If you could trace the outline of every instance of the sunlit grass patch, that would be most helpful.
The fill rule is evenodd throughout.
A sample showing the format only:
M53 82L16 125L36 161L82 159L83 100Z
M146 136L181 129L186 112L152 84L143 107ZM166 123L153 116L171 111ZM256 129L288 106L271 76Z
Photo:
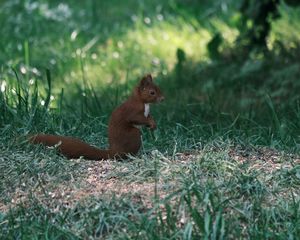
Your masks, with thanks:
M206 49L206 45L210 37L210 32L202 28L196 29L182 21L174 22L161 21L157 20L153 23L145 24L143 19L139 18L134 25L120 36L111 36L102 44L98 45L97 49L90 53L78 56L78 58L82 58L81 63L84 65L82 69L78 69L76 76L81 76L83 70L85 78L94 83L123 83L129 79L136 78L147 72L152 72L154 75L159 73L168 74L174 67L178 60L176 56L177 49L182 49L186 54L187 58L197 61L203 61L207 60Z
M269 47L273 47L274 44L278 44L278 42L276 43L273 41L278 41L279 38L282 45L288 49L292 48L292 49L297 47L300 39L300 27L298 23L299 23L300 19L300 8L292 7L288 6L284 4L279 7L280 18L272 23L272 29L271 34L269 40Z

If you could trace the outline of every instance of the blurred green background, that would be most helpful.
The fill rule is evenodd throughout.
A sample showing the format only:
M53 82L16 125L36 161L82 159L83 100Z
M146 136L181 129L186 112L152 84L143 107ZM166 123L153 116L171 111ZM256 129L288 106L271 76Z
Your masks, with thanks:
M40 1L12 0L1 1L0 10L1 34L0 51L1 111L0 122L2 127L10 128L12 135L38 131L80 135L71 129L76 125L72 119L86 119L86 116L100 117L105 125L112 109L128 96L132 87L143 74L152 73L165 93L167 101L155 111L155 117L162 122L163 136L168 136L176 127L196 130L195 141L217 135L239 139L255 139L253 143L278 146L287 145L298 148L300 115L299 110L299 63L300 11L297 2L272 0L256 1L218 1L175 0L163 1L102 1L90 0L82 2L74 1Z

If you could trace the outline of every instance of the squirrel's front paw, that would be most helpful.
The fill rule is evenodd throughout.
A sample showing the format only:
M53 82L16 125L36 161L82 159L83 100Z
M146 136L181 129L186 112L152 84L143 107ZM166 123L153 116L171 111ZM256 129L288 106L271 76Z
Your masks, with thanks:
M149 127L151 130L155 130L157 127L157 126L154 120L152 120L151 122L150 120Z

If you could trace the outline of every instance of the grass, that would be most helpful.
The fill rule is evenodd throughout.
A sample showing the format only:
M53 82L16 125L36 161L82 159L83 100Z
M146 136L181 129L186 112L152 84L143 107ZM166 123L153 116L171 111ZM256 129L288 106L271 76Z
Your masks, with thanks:
M262 149L260 154L274 156L274 160L268 156L265 161L260 157L257 148L253 150L235 149L227 143L221 143L219 147L208 145L199 153L188 156L178 154L173 160L160 154L133 159L135 161L119 162L112 161L96 162L80 161L70 174L78 175L73 180L69 180L67 184L61 181L62 172L55 172L56 181L47 181L33 190L33 196L22 198L22 190L18 190L12 198L18 201L17 207L13 207L3 219L3 236L17 237L17 235L42 238L49 237L73 238L90 236L96 238L106 237L111 238L196 238L201 237L218 238L227 236L231 238L243 237L276 238L296 237L299 232L298 224L299 218L299 204L295 198L298 190L299 179L297 175L297 167L292 166L300 160L279 152L270 152ZM23 193L30 192L30 188L27 184L23 189ZM47 192L42 191L43 186Z
M0 239L9 239L221 239L251 238L256 239L297 239L300 233L299 210L299 144L300 128L299 81L298 10L281 5L282 18L274 22L267 53L252 52L249 56L235 45L239 15L235 1L205 1L201 3L194 1L125 1L86 1L80 4L74 1L35 1L5 1L0 4L1 39L0 72L0 172ZM102 148L107 147L107 122L112 109L126 98L139 77L146 72L152 72L166 97L166 102L150 109L158 124L157 132L143 131L143 147L139 155L120 162L114 161L93 162L81 159L67 160L52 150L30 145L24 140L27 134L42 132L75 136ZM219 32L222 34L221 52L217 59L211 57L205 45ZM288 31L293 24L295 31Z

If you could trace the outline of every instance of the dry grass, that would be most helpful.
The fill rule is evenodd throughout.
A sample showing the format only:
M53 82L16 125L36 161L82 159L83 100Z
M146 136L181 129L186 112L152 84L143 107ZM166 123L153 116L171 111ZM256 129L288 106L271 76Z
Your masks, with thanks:
M33 196L43 204L57 211L57 206L62 207L74 207L77 203L82 202L91 197L105 199L109 199L113 196L120 197L129 195L149 208L153 207L156 188L159 199L163 199L169 194L179 189L181 186L179 175L187 171L191 164L197 161L207 161L204 156L218 151L212 148L192 153L181 153L176 155L173 160L158 154L160 164L160 173L156 182L154 177L150 178L146 178L142 182L140 177L123 177L129 174L133 175L137 174L129 168L137 162L141 162L141 159L132 159L132 161L120 162L110 160L98 162L96 161L87 161L82 159L72 160L71 161L81 165L82 172L77 174L68 181L62 183L56 184L54 180L50 178L42 185L37 185L30 189L19 186L11 195L11 203L0 203L0 211L5 212L19 204L25 204L30 196ZM269 148L261 148L253 150L247 150L231 147L221 153L226 156L225 161L238 167L246 164L248 171L255 170L260 173L260 179L269 184L271 189L274 183L270 175L282 169L289 171L296 165L300 164L300 160L299 156L284 153L273 150ZM278 194L286 195L286 191L283 191ZM143 173L142 168L138 174Z

